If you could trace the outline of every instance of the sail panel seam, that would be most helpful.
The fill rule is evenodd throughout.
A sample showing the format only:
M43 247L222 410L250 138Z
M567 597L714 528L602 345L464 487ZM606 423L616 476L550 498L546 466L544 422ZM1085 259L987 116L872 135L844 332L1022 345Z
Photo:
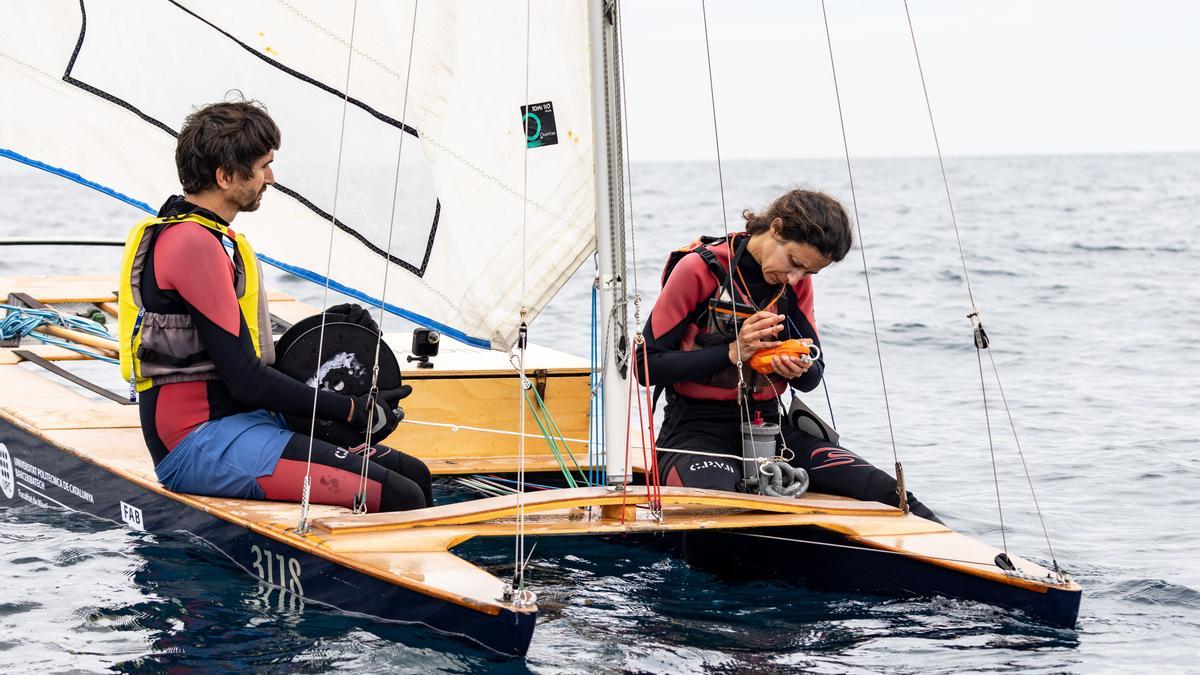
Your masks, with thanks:
M435 329L445 335L471 346L490 349L491 344L490 340L473 336L416 312L399 307L390 303L384 303L364 292L331 279L331 287L340 293L377 306L382 305L388 312L427 327ZM149 204L123 194L113 189L87 179L76 173L38 161L6 148L0 148L0 157L5 157L30 166L67 179L112 197L150 214L157 213ZM326 277L302 267L283 262L258 252L257 257L264 262L276 268L306 280L323 285Z
M299 80L340 98L345 97L347 101L382 122L419 138L423 138L416 129L369 106L354 97L346 96L334 88L271 59L175 1L169 0L170 3L268 64ZM337 219L295 191L276 182L273 187L293 198L325 220L332 220L335 226L357 239L372 252L394 264L401 266L418 277L423 277L431 255L440 215L440 200L435 200L434 217L426 244L421 265L417 266L393 255L374 244L356 229ZM72 76L72 71L84 43L86 31L86 17L85 0L80 0L81 21L80 36L61 80L133 113L146 122L177 138L178 132L168 125L126 101Z

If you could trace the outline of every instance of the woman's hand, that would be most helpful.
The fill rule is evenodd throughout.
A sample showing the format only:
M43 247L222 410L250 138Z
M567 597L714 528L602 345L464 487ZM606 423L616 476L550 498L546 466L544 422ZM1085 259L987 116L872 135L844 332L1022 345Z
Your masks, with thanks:
M728 354L730 362L736 365L740 361L744 363L750 359L756 351L778 346L780 343L776 338L783 327L784 315L761 311L751 316L744 322L736 340L729 345Z
M804 360L799 357L784 354L772 357L771 365L775 374L789 380L802 376L811 368L812 362Z

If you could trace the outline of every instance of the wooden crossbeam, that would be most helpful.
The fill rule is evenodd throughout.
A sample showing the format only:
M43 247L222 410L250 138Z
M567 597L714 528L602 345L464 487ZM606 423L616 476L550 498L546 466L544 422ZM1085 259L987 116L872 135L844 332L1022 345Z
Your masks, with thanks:
M527 514L559 509L648 504L645 490L632 489L626 494L603 487L590 487L527 493L518 501L518 495L495 497L407 512L371 514L321 519L315 522L316 528L329 533L366 532L402 529L421 526L477 523L516 515L521 506ZM684 504L783 513L820 513L868 516L902 516L902 511L880 503L828 498L823 495L807 495L801 499L780 498L691 488L663 487L661 491L664 505Z

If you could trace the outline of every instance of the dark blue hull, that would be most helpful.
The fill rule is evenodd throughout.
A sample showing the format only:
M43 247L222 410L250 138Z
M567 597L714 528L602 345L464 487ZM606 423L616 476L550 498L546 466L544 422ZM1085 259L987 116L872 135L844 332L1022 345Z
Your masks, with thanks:
M727 531L687 532L683 537L684 556L690 565L728 578L741 579L773 578L798 583L816 590L907 596L941 595L1016 609L1041 622L1060 627L1073 628L1077 619L1081 597L1081 592L1049 588L1043 592L1005 584L932 564L916 558L884 553L855 544L844 537L818 527L763 528L755 532Z
M446 634L460 636L496 652L519 657L527 652L536 623L536 612L519 613L501 609L497 616L415 592L335 563L190 506L167 495L152 492L6 422L0 420L0 499L21 500L48 508L67 508L150 531L185 532L207 541L253 577L284 592L350 612L367 615L387 621L421 625Z

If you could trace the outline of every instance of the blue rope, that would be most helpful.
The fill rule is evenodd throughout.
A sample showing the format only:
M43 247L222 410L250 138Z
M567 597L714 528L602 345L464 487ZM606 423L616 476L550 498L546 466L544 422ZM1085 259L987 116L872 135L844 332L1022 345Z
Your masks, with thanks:
M591 300L591 327L589 388L591 392L589 403L590 432L589 437L589 468L588 477L590 485L601 485L606 483L606 467L604 454L603 391L599 362L601 350L598 317L598 289L593 285Z
M116 364L118 360L81 347L62 339L36 332L37 328L48 325L61 327L117 342L99 323L86 318L69 316L53 310L35 309L14 306L0 303L0 309L7 310L7 314L0 323L0 340L31 337L44 343L61 347L106 362Z
M822 363L818 361L812 362L820 369L820 378L827 402L830 418L830 425L836 429L836 425L831 398L829 392ZM789 315L785 314L785 316L792 332L798 337L804 337L798 328ZM795 392L793 392L793 397L795 396Z

